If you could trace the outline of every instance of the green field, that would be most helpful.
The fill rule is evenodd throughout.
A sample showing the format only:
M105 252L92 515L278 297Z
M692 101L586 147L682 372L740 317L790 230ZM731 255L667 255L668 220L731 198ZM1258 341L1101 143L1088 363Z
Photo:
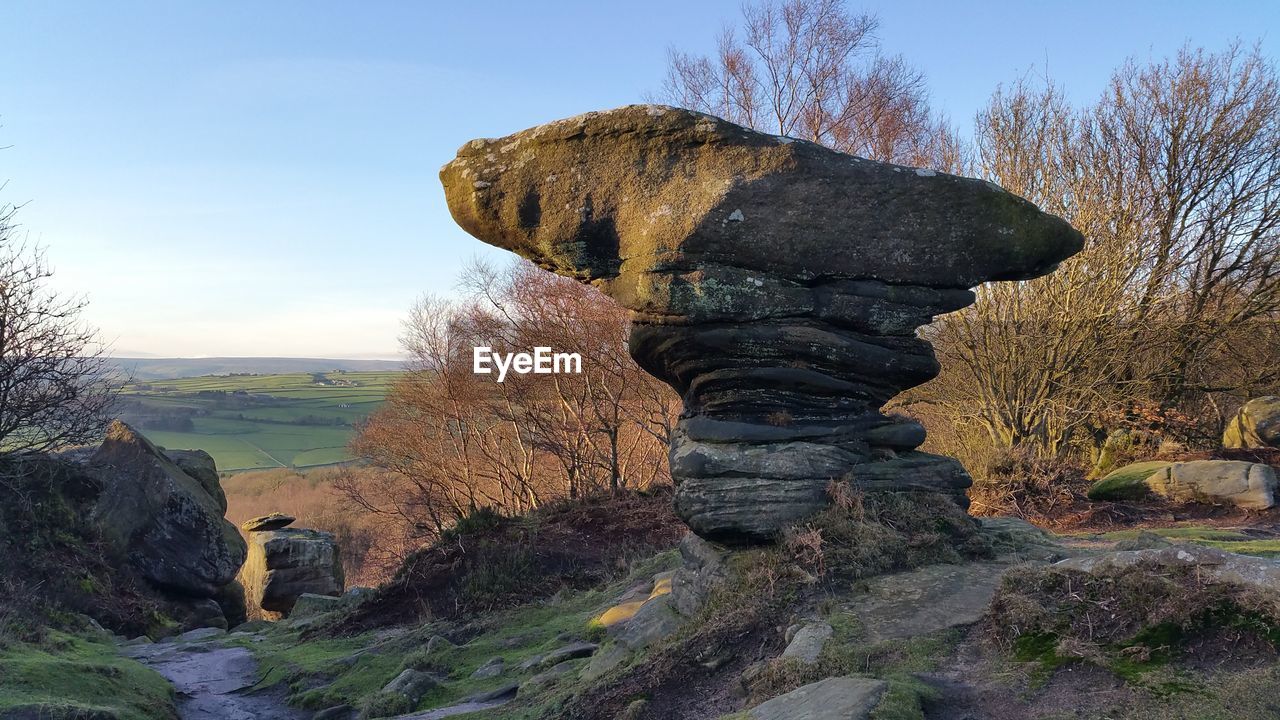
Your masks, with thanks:
M213 376L140 382L125 387L120 415L159 445L172 449L202 449L212 455L221 471L326 465L350 460L346 447L357 423L380 405L399 372L333 372L320 375L311 373Z

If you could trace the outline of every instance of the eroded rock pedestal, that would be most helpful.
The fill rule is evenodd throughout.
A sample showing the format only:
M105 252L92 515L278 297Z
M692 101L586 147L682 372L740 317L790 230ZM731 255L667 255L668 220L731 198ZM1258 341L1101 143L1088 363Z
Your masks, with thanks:
M971 287L988 280L1016 280L1043 274L1080 249L1083 238L1065 222L988 182L855 158L808 142L761 134L707 115L661 106L632 106L565 119L495 140L472 140L440 172L450 210L460 226L484 242L513 251L551 271L594 284L633 312L631 352L640 365L678 390L685 404L670 454L679 515L703 537L729 540L764 539L825 505L827 483L841 478L862 489L925 490L951 494L961 503L971 479L956 460L915 451L924 438L923 427L879 412L888 399L935 376L939 369L929 344L914 333L936 315L972 304Z

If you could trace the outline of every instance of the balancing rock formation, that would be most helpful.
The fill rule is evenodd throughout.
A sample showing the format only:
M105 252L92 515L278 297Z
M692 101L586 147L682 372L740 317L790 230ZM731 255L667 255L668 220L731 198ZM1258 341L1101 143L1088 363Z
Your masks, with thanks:
M488 244L511 250L553 272L594 284L633 312L630 351L641 367L676 388L685 404L669 453L678 513L700 536L723 540L768 540L784 527L824 507L828 482L841 478L862 489L923 490L949 494L963 504L970 477L956 460L915 451L926 435L918 423L884 416L878 409L897 393L933 378L939 369L930 345L914 333L936 315L965 307L975 300L970 288L985 281L1029 279L1046 273L1082 247L1083 239L1069 224L989 182L860 159L805 141L759 133L701 113L647 104L582 115L496 139L472 140L440 172L451 214L463 229Z

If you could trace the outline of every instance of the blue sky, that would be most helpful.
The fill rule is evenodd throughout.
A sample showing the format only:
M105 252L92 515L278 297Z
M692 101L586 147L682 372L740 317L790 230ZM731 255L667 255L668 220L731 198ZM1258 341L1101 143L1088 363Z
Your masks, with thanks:
M169 2L10 0L5 6L0 53L0 147L0 202L25 203L18 216L25 234L47 246L59 289L89 296L88 317L119 352L169 355L394 356L402 318L418 294L451 292L457 271L474 256L501 260L505 253L485 247L454 226L444 204L436 173L469 138L501 135L560 117L644 100L660 87L668 47L706 51L723 25L740 17L737 0L405 2ZM936 2L905 0L850 4L879 14L883 49L904 55L927 74L934 104L964 128L997 84L1043 66L1081 102L1100 94L1112 69L1129 56L1158 59L1188 40L1217 50L1236 37L1262 41L1264 52L1276 58L1280 2Z

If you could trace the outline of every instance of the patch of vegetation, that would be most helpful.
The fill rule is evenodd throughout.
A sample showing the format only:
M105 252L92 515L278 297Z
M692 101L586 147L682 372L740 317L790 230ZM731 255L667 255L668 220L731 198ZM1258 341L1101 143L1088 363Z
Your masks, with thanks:
M1254 590L1226 583L1211 583L1193 568L1139 564L1091 573L1059 568L1018 568L1007 573L992 604L986 627L993 640L1020 661L1038 663L1040 679L1071 662L1087 662L1102 667L1131 683L1141 683L1147 673L1194 653L1202 656L1219 647L1230 647L1236 662L1273 661L1280 646L1280 612L1273 600Z
M1127 465L1111 472L1089 488L1086 496L1092 500L1114 501L1123 500L1139 500L1147 496L1150 492L1145 482L1148 477L1170 465L1168 461L1148 461Z
M743 677L751 706L811 683L830 677L853 675L873 676L887 680L890 688L873 718L877 720L923 719L923 704L937 695L934 690L915 678L915 674L933 672L952 653L962 638L961 631L953 630L901 640L867 642L863 628L853 614L838 610L826 618L834 631L815 664L805 664L795 660L777 658Z
M564 590L579 590L598 587L623 575L632 562L674 547L686 530L671 509L670 486L606 494L549 504L525 516L512 518L483 508L465 518L436 543L407 557L393 579L369 598L316 632L326 634L357 634L368 629L436 617L463 618L547 599Z
M994 553L989 540L980 533L980 525L946 495L921 492L855 492L845 483L833 483L829 491L833 502L829 508L784 533L783 546L800 565L833 582L843 583L892 571L939 563L957 563L969 559L990 557Z
M401 712L452 705L478 693L495 690L519 675L531 675L541 668L518 669L524 661L563 646L567 638L584 639L590 620L601 604L633 584L678 563L678 555L670 550L636 565L627 577L609 586L565 595L557 604L529 604L488 614L464 624L438 620L393 636L369 632L358 636L301 640L298 632L281 626L268 632L264 641L235 640L257 656L265 685L283 684L289 689L291 705L314 710L345 703L362 708L367 717L378 717L385 712ZM426 694L415 709L384 705L390 701L379 691L406 668L438 674L446 681ZM503 718L538 718L579 688L575 673L544 692L489 712ZM502 657L507 670L498 678L472 678L472 673L494 657ZM427 643L433 635L445 636L458 644L439 644L428 652Z
M111 557L84 517L100 491L97 480L68 463L39 455L11 455L0 458L0 493L6 500L0 504L0 594L0 649L9 641L39 642L46 626L76 630L83 623L77 614L91 611L100 622L114 630L133 635L151 631L169 622L151 591L121 558Z
M31 717L108 717L120 720L175 720L177 716L172 702L172 688L164 678L139 663L120 657L108 639L78 636L54 630L48 632L38 643L10 642L0 651L0 715L23 708L35 713Z

